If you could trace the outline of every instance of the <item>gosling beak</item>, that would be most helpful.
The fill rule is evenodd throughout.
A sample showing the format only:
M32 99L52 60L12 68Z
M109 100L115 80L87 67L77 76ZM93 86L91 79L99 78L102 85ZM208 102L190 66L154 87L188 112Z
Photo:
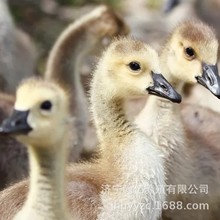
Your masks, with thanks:
M151 94L168 99L169 100L176 103L180 103L182 98L180 94L178 94L172 86L168 82L163 76L162 74L157 74L153 72L152 71L152 76L154 84L154 85L147 88L146 90Z
M14 110L11 116L3 121L0 127L0 134L17 135L22 134L26 134L32 130L32 129L28 124L27 120L29 112L30 111L22 111Z
M164 13L170 13L168 12L172 11L172 9L180 3L180 0L167 0L164 5L163 9Z
M202 85L208 89L212 93L217 97L220 98L220 77L218 73L218 69L217 64L215 65L210 65L203 63L202 66L202 76L197 76L196 78L198 83Z

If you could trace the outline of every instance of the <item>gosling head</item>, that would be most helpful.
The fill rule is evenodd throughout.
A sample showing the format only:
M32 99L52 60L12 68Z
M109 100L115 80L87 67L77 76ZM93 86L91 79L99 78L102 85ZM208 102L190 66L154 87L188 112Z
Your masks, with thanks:
M100 42L100 40L103 40L103 43L107 43L108 44L111 38L115 36L122 35L126 35L129 33L129 29L124 20L109 7L105 5L103 5L98 7L89 15L93 18L94 24L87 27L89 31L89 33L91 33L95 36L97 41Z
M67 125L67 121L69 116L69 103L67 94L61 87L54 83L41 80L41 79L33 78L26 80L18 87L16 95L16 101L14 106L14 110L11 116L4 120L0 128L0 134L7 134L16 136L18 140L27 145L31 145L44 147L53 145L60 140L64 136L68 129Z
M175 29L169 41L168 41L166 49L168 50L167 59L167 63L169 71L173 78L183 82L188 83L194 84L197 82L202 85L208 89L216 96L220 99L220 78L218 74L217 62L218 50L218 41L212 28L199 21L190 21L183 23Z
M108 48L104 54L98 66L96 79L100 82L100 81L106 85L106 88L110 88L110 92L112 95L116 95L120 97L125 98L132 96L139 96L146 95L146 91L150 94L156 95L170 100L174 102L181 102L181 97L160 73L159 60L158 56L155 50L154 50L143 42L125 38L123 38L114 41Z

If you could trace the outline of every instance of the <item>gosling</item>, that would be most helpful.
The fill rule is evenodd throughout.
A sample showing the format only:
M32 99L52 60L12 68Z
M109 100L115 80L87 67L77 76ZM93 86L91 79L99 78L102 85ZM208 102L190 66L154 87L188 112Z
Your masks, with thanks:
M14 110L11 116L4 121L0 129L1 134L16 136L17 140L27 146L30 162L30 187L26 201L20 211L15 215L14 220L56 220L65 220L69 219L64 191L64 182L65 166L67 157L68 147L70 142L69 129L69 119L70 119L68 95L58 84L34 78L31 78L21 83L17 90L16 97L16 101L14 106Z

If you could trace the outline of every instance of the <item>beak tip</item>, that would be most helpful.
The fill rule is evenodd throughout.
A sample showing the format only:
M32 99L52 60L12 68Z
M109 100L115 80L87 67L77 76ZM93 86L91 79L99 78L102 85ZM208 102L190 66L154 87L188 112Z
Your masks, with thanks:
M179 97L175 97L172 101L175 103L181 103L182 101L182 97L180 95Z
M208 65L210 64L203 63L202 65L203 73L202 71L202 76L196 76L196 78L197 82L206 88L214 95L218 98L220 98L220 77L219 77L217 64L213 65Z
M180 99L176 100L176 103L181 103L181 101L183 100Z

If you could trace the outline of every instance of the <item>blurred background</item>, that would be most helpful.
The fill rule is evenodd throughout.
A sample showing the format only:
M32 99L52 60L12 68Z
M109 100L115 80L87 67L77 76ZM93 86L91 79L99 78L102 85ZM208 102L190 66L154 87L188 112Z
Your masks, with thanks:
M8 0L9 6L14 20L17 27L29 34L36 45L38 50L38 71L43 72L44 63L50 49L61 31L71 22L90 11L96 6L100 4L106 4L110 6L125 18L132 29L133 35L140 37L146 40L146 35L142 34L150 31L153 39L157 35L152 25L147 25L148 20L154 20L158 23L158 16L157 12L161 12L163 7L164 1L162 0L111 0L18 0ZM162 29L159 34L164 31Z
M50 49L61 31L65 28L67 24L73 21L82 15L92 10L97 4L107 4L121 14L131 28L131 34L151 44L157 49L159 49L161 44L166 36L175 25L182 20L189 19L199 18L207 22L215 27L219 35L220 31L220 0L18 0L8 0L11 12L17 26L29 34L37 46L38 50L38 68L39 72L43 72L44 63Z

